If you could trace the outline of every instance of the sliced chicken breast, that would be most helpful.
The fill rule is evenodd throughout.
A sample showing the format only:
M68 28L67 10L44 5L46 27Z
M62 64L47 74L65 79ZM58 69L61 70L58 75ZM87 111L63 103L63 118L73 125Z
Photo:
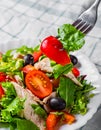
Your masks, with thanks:
M24 108L21 114L21 117L25 117L24 118L31 121L35 124L41 129L39 130L44 130L45 129L45 125L44 127L45 123L45 120L41 118L36 114L31 106L33 104L38 104L38 101L41 105L42 103L39 98L38 98L31 93L28 89L25 89L18 84L14 82L11 83L13 84L17 94L19 98L25 98L26 99L24 103Z
M50 64L50 59L49 58L45 58L40 61L34 64L34 67L39 70L41 70L45 72L53 72L53 70Z

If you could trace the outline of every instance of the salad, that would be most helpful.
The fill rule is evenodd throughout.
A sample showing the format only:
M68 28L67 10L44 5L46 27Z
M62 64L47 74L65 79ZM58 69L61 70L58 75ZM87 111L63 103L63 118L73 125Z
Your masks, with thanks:
M10 130L16 130L14 129L23 130L58 130L63 124L71 125L77 121L75 114L79 114L84 115L89 111L87 106L90 100L94 95L91 91L96 89L92 84L87 82L86 77L88 75L81 75L77 65L79 62L77 58L71 52L78 50L83 46L85 42L84 38L84 34L76 29L76 28L69 24L63 24L58 30L58 36L49 36L42 40L38 46L34 47L29 47L24 45L18 48L12 49L3 54L0 54L0 122L9 126Z

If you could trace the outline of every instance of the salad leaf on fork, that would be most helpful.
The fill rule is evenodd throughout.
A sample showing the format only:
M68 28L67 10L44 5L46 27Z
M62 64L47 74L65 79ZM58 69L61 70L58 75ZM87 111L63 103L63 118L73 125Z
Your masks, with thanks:
M65 50L67 50L67 52L78 50L83 46L85 42L84 38L85 34L84 34L80 31L75 28L75 27L70 24L66 24L62 25L59 29L58 27L58 37L61 42L62 43Z

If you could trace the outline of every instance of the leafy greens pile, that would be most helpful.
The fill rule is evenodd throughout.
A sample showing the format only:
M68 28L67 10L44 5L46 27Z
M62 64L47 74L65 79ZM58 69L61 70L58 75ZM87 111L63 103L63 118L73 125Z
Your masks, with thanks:
M66 101L66 108L71 112L69 113L78 114L82 114L82 115L86 114L88 110L87 105L90 99L90 98L94 96L95 95L89 92L95 89L95 87L93 87L91 83L87 83L87 79L86 81L82 76L78 79L82 84L82 86L79 86L74 83L71 79L65 77L61 77L60 79L60 83L58 88L57 91L57 92L60 96L62 98Z
M72 69L73 65L71 64L63 66L62 66L59 64L53 63L52 65L54 73L54 78L56 78L60 77L60 81L59 86L56 91L59 96L64 99L66 103L66 107L71 113L76 114L80 114L84 115L87 111L87 105L90 99L93 95L93 94L88 93L91 91L94 89L96 89L90 84L92 83L87 83L87 81L81 77L78 78L78 80L81 84L82 82L82 86L77 86L73 81L68 78L64 77L63 74L67 73ZM35 124L28 120L21 118L19 118L19 114L23 109L25 99L22 99L18 98L15 90L13 86L10 82L3 82L2 85L5 90L5 95L4 97L0 99L0 122L5 123L9 123L10 125L10 130L15 130L16 127L19 130L28 130L30 127L30 130L39 130L39 129ZM12 58L15 51L16 54L16 52L23 55L30 53L31 53L35 50L39 49L39 46L38 46L34 48L29 48L26 46L22 46L22 47L12 50L8 50L4 55L3 53L2 61L0 61L0 72L3 72L10 75L19 75L23 81L24 77L23 73L20 71L23 66L24 62L23 59L18 59L12 60ZM79 31L71 25L69 24L65 24L59 28L58 29L58 38L61 42L62 43L64 48L69 52L73 51L78 50L83 46L85 42L83 38L84 38L84 34ZM37 106L33 104L32 103L32 107L38 115L41 115L42 117L47 116L44 110ZM40 60L42 58L41 56Z

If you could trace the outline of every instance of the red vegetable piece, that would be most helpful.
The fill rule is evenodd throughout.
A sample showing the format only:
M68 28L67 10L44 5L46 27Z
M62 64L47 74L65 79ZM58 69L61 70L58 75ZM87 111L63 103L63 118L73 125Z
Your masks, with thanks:
M29 65L24 66L21 70L26 74L30 71L35 70L34 66L33 66L29 64Z
M6 74L2 72L0 72L0 82L5 82L6 80Z
M41 49L40 51L37 51L33 53L34 61L35 62L37 62L39 58L42 54L42 53Z
M45 55L59 64L63 65L63 66L70 63L70 61L71 63L70 58L67 52L65 52L67 51L63 49L63 45L62 44L57 38L53 36L50 36L46 38L42 41L40 48L41 50Z
M75 67L71 69L73 70L72 71L76 78L77 77L80 75L80 71Z
M1 85L0 86L0 100L4 94L4 91Z
M64 123L69 124L73 124L71 123L75 122L76 118L75 120L75 116L66 112L64 112L64 121L63 119Z
M31 70L33 71L29 71L26 76L25 79L25 83L28 89L34 94L40 98L43 98L51 94L52 92L52 82L51 84L50 80L47 75L42 72L43 71L35 70Z
M57 124L58 120L58 116L57 118L56 114L50 113L47 118L46 121L46 126L47 130L56 130L54 129Z

